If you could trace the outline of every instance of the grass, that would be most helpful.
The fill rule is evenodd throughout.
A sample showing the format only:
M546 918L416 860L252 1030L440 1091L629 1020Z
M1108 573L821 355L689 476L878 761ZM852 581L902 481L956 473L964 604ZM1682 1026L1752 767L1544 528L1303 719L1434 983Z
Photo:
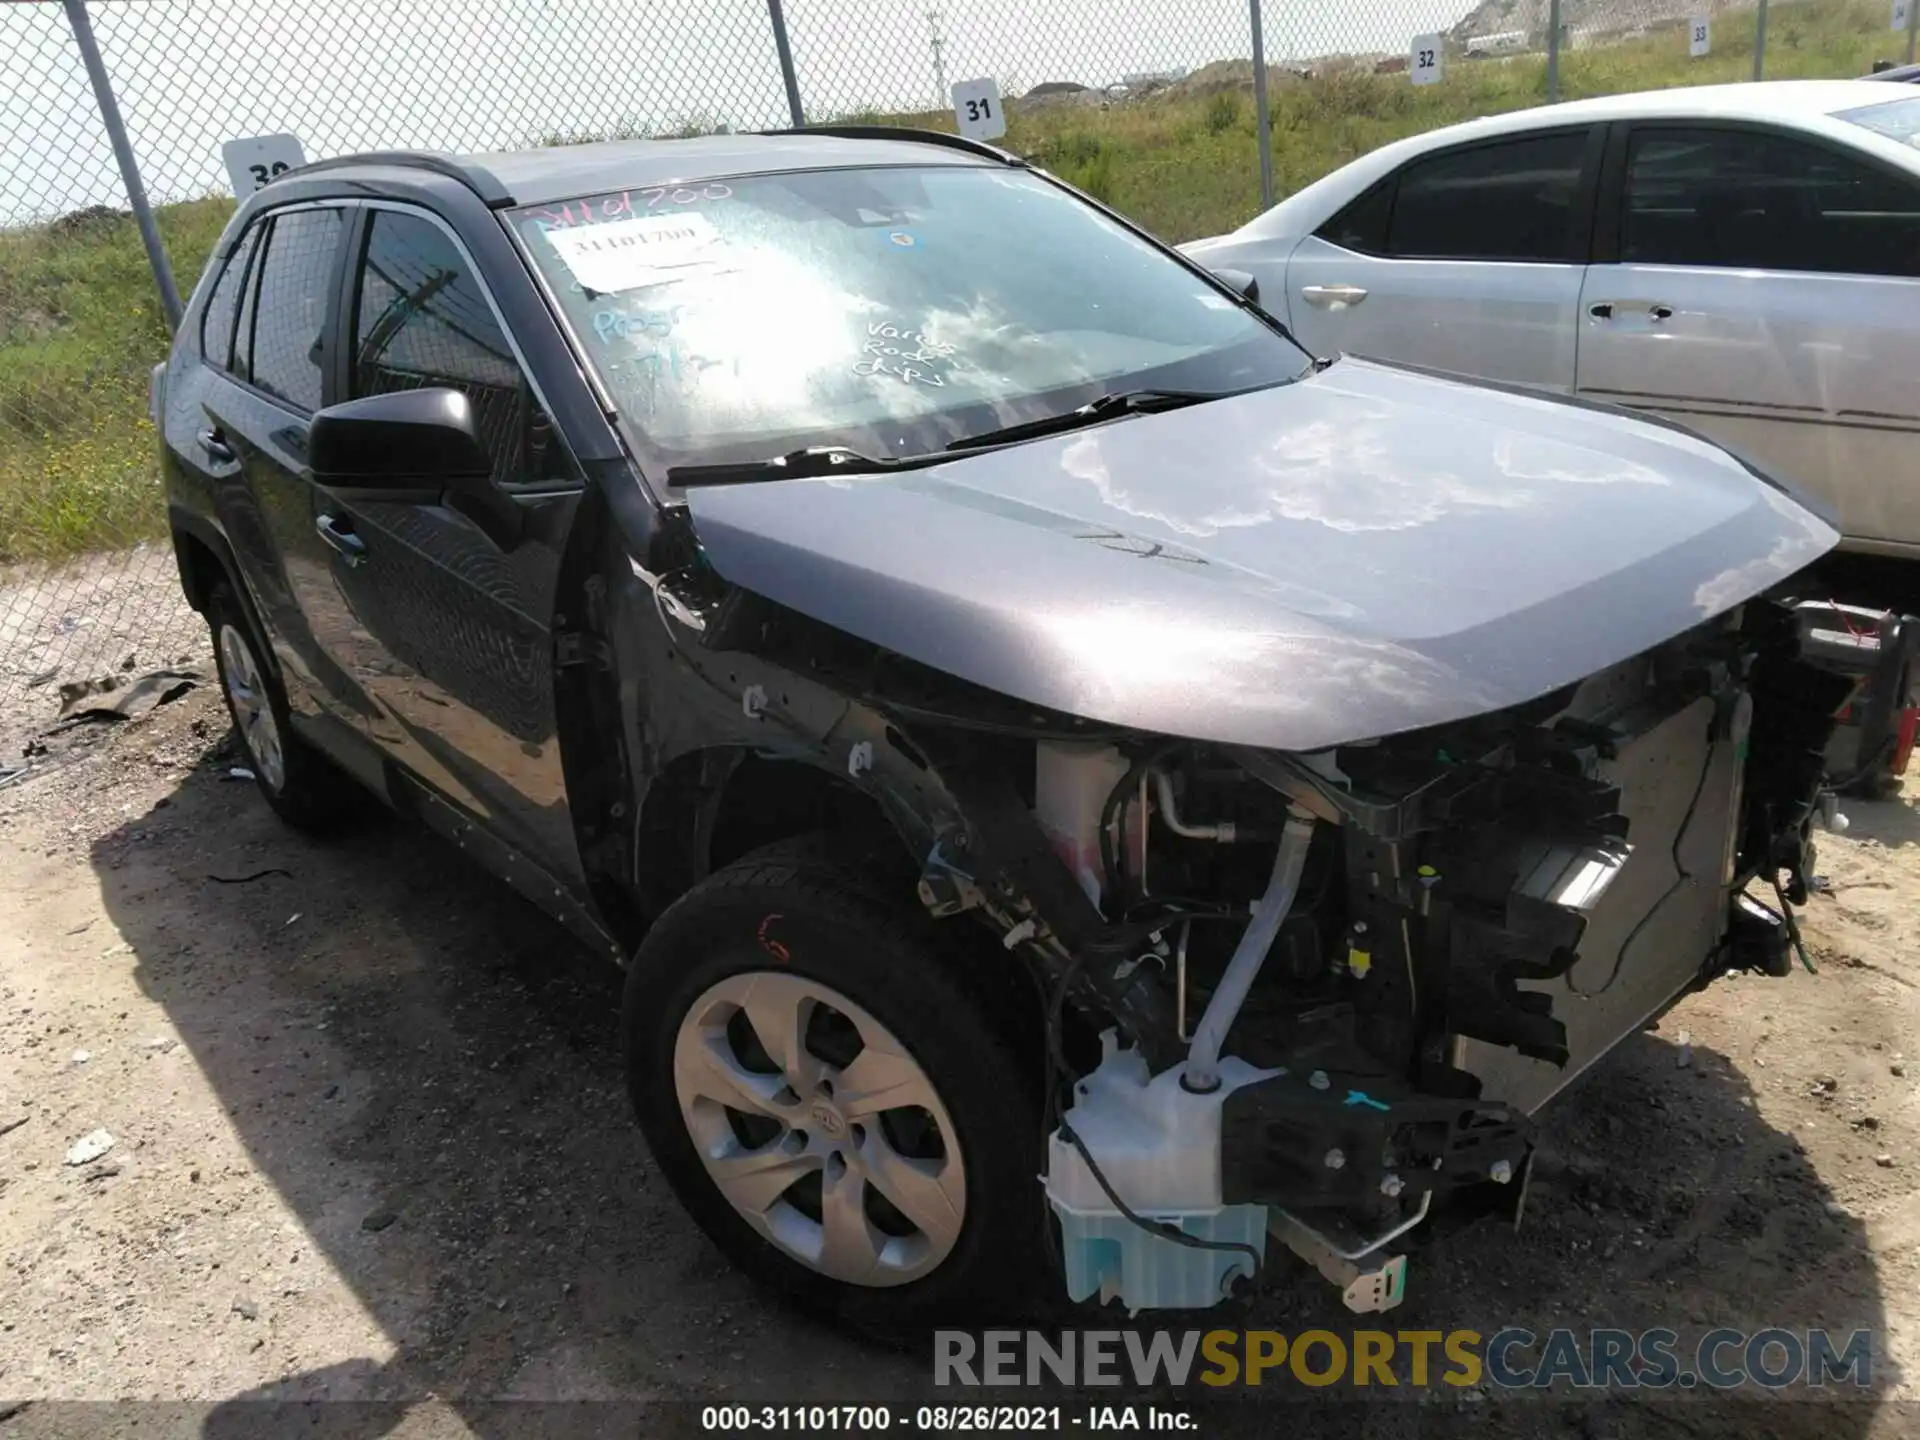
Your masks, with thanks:
M129 218L104 214L0 233L0 561L56 557L124 545L160 534L164 523L146 403L148 371L167 351L167 335L136 229ZM1255 107L1243 90L1187 98L1155 98L1103 108L1066 103L1010 107L1007 145L1175 242L1234 228L1259 211ZM1276 81L1269 98L1276 191L1282 196L1383 143L1441 125L1545 102L1544 57L1472 62L1450 55L1444 82L1425 88L1354 66L1321 66L1313 79ZM1679 22L1632 41L1561 55L1563 97L1750 78L1753 16L1724 12L1714 19L1714 54L1690 61ZM1769 24L1767 67L1770 78L1858 75L1901 49L1879 0L1802 0L1774 5ZM233 205L227 199L161 206L158 219L183 295L190 289ZM868 113L846 119L952 128L952 115L884 116ZM699 133L714 126L697 116L675 133ZM550 144L600 137L555 134Z

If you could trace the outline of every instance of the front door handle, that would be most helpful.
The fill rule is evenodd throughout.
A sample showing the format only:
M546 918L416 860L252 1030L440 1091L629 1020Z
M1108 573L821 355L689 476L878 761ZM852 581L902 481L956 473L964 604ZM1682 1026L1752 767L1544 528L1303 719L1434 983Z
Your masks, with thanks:
M1593 318L1601 320L1608 320L1614 317L1614 302L1597 302L1589 306L1588 314Z
M1657 322L1671 319L1675 311L1671 306L1663 303L1655 303L1649 306L1649 315L1651 319Z
M1365 288L1344 284L1331 285L1310 285L1302 287L1302 296L1309 304L1325 309L1340 309L1359 304L1367 297L1368 292Z
M216 463L229 464L236 462L237 455L219 429L211 427L200 432L197 439L204 452Z
M364 541L352 531L350 521L327 514L319 514L315 521L315 529L326 544L340 555L349 567L356 567L362 564L366 557L366 546Z

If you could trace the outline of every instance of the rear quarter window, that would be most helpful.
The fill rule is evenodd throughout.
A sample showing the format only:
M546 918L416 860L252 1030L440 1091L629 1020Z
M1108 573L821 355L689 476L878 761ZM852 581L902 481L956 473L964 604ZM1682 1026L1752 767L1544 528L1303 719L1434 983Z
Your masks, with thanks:
M243 290L247 282L251 262L261 228L259 222L250 225L237 242L215 281L202 317L201 330L202 355L208 364L224 371L232 366L233 338Z

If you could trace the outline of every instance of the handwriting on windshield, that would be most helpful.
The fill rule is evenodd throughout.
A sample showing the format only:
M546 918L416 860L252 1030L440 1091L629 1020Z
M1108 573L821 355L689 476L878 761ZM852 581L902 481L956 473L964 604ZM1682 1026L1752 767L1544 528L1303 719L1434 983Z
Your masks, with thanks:
M861 376L889 375L908 383L943 388L947 377L938 369L949 364L955 353L955 346L936 341L921 331L902 329L888 322L868 324L867 338L862 347L863 358L854 365L854 374Z
M632 313L609 309L595 311L592 322L596 338L605 343L621 340L637 341L642 338L665 338L671 334L680 314L680 306L669 310Z
M684 206L730 198L733 193L727 184L715 181L696 187L670 186L624 191L619 194L566 203L558 207L531 210L528 215L544 230L560 229L615 220L652 212L663 207Z

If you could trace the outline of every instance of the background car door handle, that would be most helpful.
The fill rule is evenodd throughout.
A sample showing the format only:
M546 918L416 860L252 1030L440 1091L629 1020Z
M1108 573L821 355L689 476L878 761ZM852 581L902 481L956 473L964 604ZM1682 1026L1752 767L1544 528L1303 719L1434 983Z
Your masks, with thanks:
M217 428L209 428L200 432L197 438L200 445L207 455L213 460L220 463L233 463L237 458L236 453Z
M1338 285L1304 285L1301 294L1308 303L1321 308L1342 308L1360 303L1367 297L1368 291L1363 287L1342 284Z
M1598 302L1589 306L1589 315L1596 319L1605 320L1612 319L1614 312L1614 306L1612 302Z
M343 558L348 566L356 567L363 563L366 557L366 546L364 541L352 532L350 522L327 514L320 514L315 521L315 528L323 540Z

